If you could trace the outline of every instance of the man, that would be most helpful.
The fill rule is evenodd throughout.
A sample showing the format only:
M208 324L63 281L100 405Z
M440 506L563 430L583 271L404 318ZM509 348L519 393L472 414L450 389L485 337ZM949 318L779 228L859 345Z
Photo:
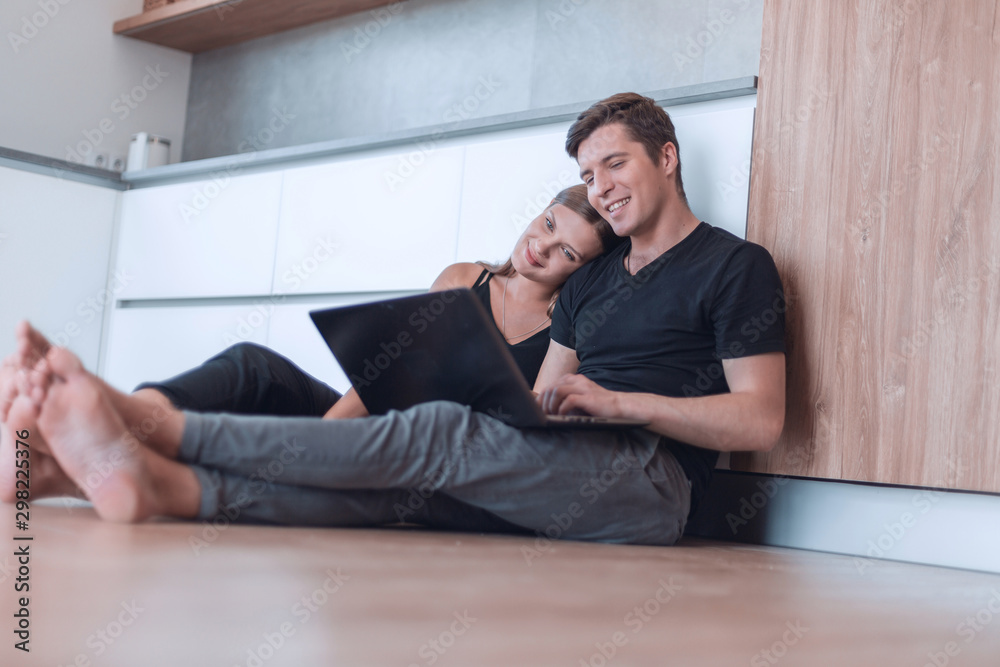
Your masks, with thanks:
M682 464L698 499L708 482L719 451L770 450L781 433L784 416L784 295L768 251L698 221L686 204L675 132L668 115L647 98L627 93L610 97L585 111L570 129L565 148L579 163L591 203L606 216L617 235L629 237L629 243L576 273L563 289L559 302L560 317L553 320L552 341L537 384L549 387L542 400L547 412L567 413L575 408L599 416L622 416L649 420L651 429L671 439L665 443ZM603 312L608 322L589 335L587 323L600 319Z
M625 431L521 431L455 403L437 402L375 418L335 421L290 417L259 417L181 413L163 419L142 443L124 437L127 406L64 349L51 348L12 409L23 424L35 420L52 458L43 453L50 488L82 487L103 519L134 522L155 515L209 519L222 512L232 519L311 525L378 525L406 518L434 527L479 530L526 530L567 538L650 544L675 543L707 483L719 450L769 450L781 432L784 410L783 296L775 267L766 251L698 221L685 202L675 130L666 113L647 98L627 93L603 101L584 112L570 130L566 149L578 160L591 202L630 243L576 273L564 288L552 323L552 342L535 387L546 410L648 419L650 427ZM47 347L36 332L21 330L22 347Z

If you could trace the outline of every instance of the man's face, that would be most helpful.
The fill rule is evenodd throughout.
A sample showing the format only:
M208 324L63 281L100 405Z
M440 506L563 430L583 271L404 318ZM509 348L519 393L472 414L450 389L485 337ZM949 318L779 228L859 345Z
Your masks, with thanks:
M663 159L659 165L652 162L643 145L630 138L625 127L617 122L600 127L580 144L577 157L582 179L587 184L589 201L609 222L618 236L634 235L655 222L666 205L671 184L667 179L666 163Z

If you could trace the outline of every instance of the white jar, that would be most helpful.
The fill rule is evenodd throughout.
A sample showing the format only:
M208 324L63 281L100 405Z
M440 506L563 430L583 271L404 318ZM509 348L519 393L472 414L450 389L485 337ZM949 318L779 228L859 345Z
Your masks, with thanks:
M149 135L148 140L147 162L146 166L149 168L166 165L170 163L170 147L171 143L169 139L154 135Z
M132 136L129 149L127 167L128 171L133 171L165 165L169 163L170 140L156 135L151 135L145 132L140 132Z

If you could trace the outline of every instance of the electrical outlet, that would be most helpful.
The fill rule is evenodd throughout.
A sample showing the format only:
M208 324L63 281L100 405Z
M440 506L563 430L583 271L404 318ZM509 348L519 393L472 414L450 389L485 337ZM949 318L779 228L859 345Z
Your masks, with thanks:
M86 162L88 166L92 166L101 169L108 169L109 161L108 154L93 152L87 156Z

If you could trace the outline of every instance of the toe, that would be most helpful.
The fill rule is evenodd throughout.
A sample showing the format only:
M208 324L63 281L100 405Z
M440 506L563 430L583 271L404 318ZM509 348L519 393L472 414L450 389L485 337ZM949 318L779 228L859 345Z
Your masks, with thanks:
M64 379L83 371L83 367L78 357L66 348L54 346L49 349L46 358L48 367L55 376Z
M30 324L27 320L20 320L15 327L15 336L20 341L28 338L33 327Z
M20 368L16 371L15 378L15 382L18 395L26 395L30 393L33 387L30 376L30 373L22 368Z
M33 394L35 390L40 389L43 396L48 387L53 381L53 376L50 363L47 358L41 358L27 374L27 380Z
M25 323L28 325L26 334L32 345L41 355L46 354L52 346L49 340L38 330L28 323Z
M44 356L52 346L46 337L38 330L31 325L27 320L22 320L16 327L15 334L18 341L39 356Z
M17 325L15 333L17 341L17 350L15 354L18 365L24 368L30 368L41 358L45 357L52 347L51 343L36 329L31 326L27 321L22 321Z
M10 419L9 424L14 432L29 429L33 430L38 414L37 405L25 396L18 396L13 403L10 409Z
M41 404L37 403L26 396L20 395L15 400L10 409L10 418L7 425L15 435L19 433L25 434L22 438L31 437L31 448L47 455L51 455L50 449L41 434L38 423L41 412Z
M35 407L37 411L45 400L47 392L44 387L34 386L26 396Z

